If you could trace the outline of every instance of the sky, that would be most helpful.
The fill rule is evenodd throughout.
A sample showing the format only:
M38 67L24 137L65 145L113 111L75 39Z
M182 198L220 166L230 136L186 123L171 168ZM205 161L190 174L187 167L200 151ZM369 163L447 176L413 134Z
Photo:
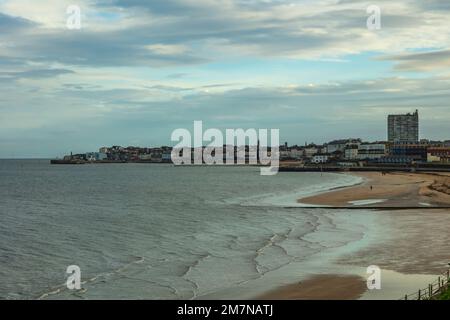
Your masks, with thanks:
M279 129L281 142L287 141L291 145L353 137L371 141L386 139L386 118L389 113L404 113L420 110L421 138L450 140L450 2L433 0L362 1L344 0L112 0L0 0L0 158L55 157L74 152L96 151L101 146L146 146L175 145L170 140L172 131L178 128L193 130L193 121L202 119L204 128L258 128ZM72 5L80 7L81 29L67 28L67 8ZM379 6L381 12L379 29L368 28L367 21L371 13L366 10L371 5Z

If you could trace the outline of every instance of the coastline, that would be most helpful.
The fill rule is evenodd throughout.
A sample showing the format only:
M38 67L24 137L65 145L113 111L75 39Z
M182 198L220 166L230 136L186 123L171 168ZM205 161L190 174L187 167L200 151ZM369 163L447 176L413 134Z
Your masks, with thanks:
M357 173L353 172L348 174L364 178L363 183L356 185L331 190L297 200L300 204L319 207L332 207L340 210L348 208L371 209L383 221L383 235L374 243L353 253L347 253L336 260L336 264L349 269L334 273L311 275L301 282L279 287L260 295L257 299L286 299L290 300L305 299L321 300L348 299L396 299L419 288L424 286L440 274L449 260L445 245L450 239L446 231L450 223L450 197L448 188L450 177L450 173L392 173L386 174L371 172ZM365 267L373 264L381 267L384 283L383 290L367 290ZM416 207L417 209L401 209L406 207Z
M437 208L450 206L450 173L393 173L357 172L346 173L347 174L364 178L364 182L360 185L334 190L316 195L299 199L298 202L307 205L338 207L356 207L361 208L386 207L390 208L395 207L403 208L408 207L435 207ZM445 189L439 192L439 188Z

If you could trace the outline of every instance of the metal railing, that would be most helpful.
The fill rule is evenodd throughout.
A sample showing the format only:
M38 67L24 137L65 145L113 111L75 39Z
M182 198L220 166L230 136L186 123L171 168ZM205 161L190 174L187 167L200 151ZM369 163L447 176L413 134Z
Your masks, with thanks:
M429 284L427 288L419 289L416 293L407 294L400 300L433 300L442 293L446 291L450 288L450 269L436 279L434 282Z

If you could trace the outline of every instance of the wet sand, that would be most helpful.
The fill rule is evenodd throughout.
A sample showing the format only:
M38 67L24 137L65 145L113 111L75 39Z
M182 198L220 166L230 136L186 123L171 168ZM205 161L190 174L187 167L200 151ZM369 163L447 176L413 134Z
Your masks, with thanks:
M360 298L367 290L366 280L360 276L352 275L319 275L304 281L282 287L267 293L257 298L259 299L266 300L352 300Z

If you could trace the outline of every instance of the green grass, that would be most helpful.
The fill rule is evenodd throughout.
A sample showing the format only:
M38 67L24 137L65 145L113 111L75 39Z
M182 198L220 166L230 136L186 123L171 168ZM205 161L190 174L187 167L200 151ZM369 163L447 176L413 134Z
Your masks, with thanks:
M438 300L450 300L450 288L448 289L447 290L447 291L443 293L436 298Z

